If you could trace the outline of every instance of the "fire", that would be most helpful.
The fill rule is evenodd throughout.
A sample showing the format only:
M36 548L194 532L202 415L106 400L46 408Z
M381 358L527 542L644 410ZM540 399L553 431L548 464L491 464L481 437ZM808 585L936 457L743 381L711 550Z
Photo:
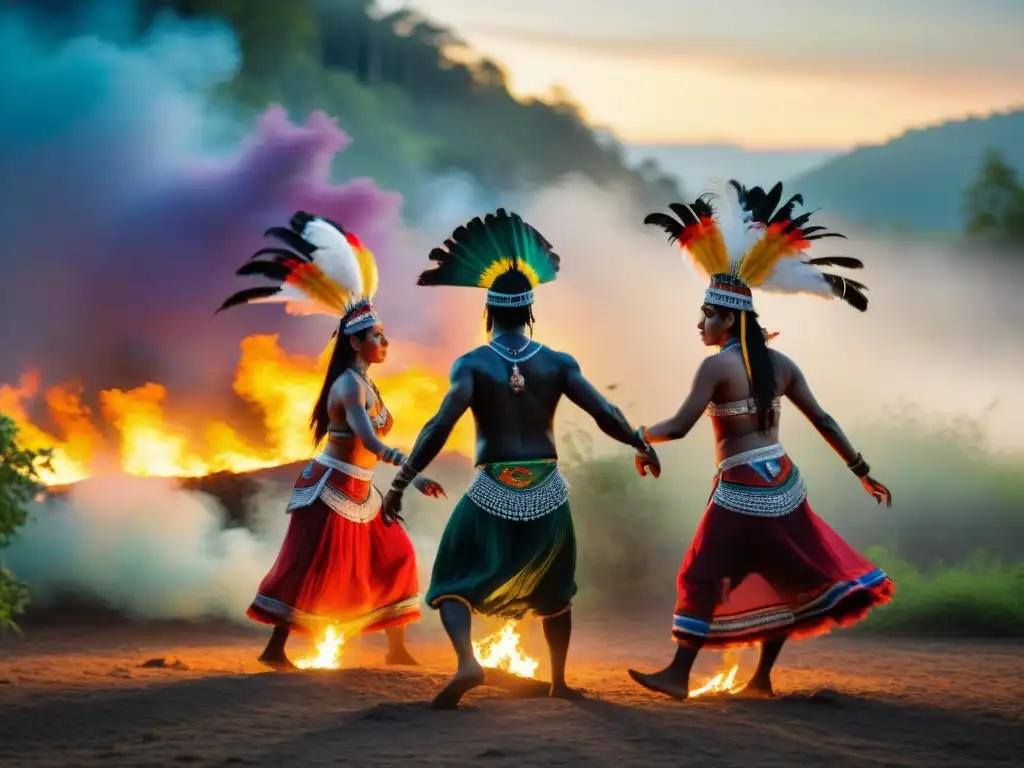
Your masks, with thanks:
M734 681L739 670L738 664L731 667L728 671L717 674L701 687L688 693L691 698L709 694L726 693L733 693L738 689Z
M65 485L101 472L117 471L138 476L193 477L219 472L245 472L307 459L312 452L308 427L309 411L318 395L329 358L330 346L318 358L287 354L279 345L277 335L252 335L243 340L233 386L235 394L261 414L264 428L258 441L245 438L238 429L206 409L188 408L188 398L177 397L155 381L127 391L112 389L98 393L99 416L87 406L81 388L71 385L53 386L41 393L53 430L44 429L31 421L28 407L40 394L40 378L31 372L23 376L17 386L0 385L0 412L14 419L19 427L23 444L30 449L52 448L52 469L42 474L48 485ZM447 389L446 377L420 368L409 368L393 374L383 367L374 379L396 420L388 442L408 452L424 422L436 411ZM467 417L458 424L449 443L450 449L470 457L473 451L472 423ZM176 414L200 410L198 417L168 417L168 401L174 401ZM401 350L394 356L401 362Z
M305 657L296 661L295 665L300 669L339 669L341 665L341 653L345 638L333 624L326 629L323 638L318 642L316 647L317 651L315 655Z
M473 643L474 655L482 666L504 670L524 678L533 678L539 665L537 661L525 654L519 646L520 635L515 631L517 624L513 619L506 623L502 629L478 642Z

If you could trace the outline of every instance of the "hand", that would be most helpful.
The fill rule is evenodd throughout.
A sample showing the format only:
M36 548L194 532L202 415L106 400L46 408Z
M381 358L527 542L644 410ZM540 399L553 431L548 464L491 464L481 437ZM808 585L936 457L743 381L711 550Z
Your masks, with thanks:
M873 496L878 504L881 504L884 499L886 506L891 508L892 504L892 494L885 486L869 476L861 477L861 483L866 492Z
M390 489L383 498L382 507L382 513L386 526L398 522L403 522L401 515L403 493Z
M424 476L418 475L412 482L413 487L423 494L433 498L447 498L446 492L440 484Z
M655 479L660 476L661 468L660 460L652 445L648 444L643 452L638 451L635 457L635 466L638 473L642 477L647 475L648 468Z

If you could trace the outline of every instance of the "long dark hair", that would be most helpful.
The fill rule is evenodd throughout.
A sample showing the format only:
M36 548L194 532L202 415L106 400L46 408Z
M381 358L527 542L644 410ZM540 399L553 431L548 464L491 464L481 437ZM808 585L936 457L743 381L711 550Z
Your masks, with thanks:
M356 363L358 354L350 342L351 336L346 336L339 325L327 371L318 397L311 414L309 425L313 433L314 445L319 445L329 431L329 424L328 403L330 391L335 381L346 371L353 367ZM367 329L352 335L361 341L365 338L370 329Z
M531 337L535 320L532 304L521 307L493 307L489 305L485 307L486 331L491 332L496 324L502 328L514 328L525 325L529 330ZM500 293L515 294L529 292L532 287L525 275L518 271L511 270L498 276L492 285L491 290Z
M741 338L741 331L743 327L741 320L741 313L728 309L716 307L716 311L723 319L731 313L735 318L730 330L731 336L745 343L749 362L752 393L757 406L758 428L761 433L765 433L769 430L771 414L771 404L777 393L777 373L773 358L768 347L764 332L758 321L757 314L750 311L746 312L745 339Z

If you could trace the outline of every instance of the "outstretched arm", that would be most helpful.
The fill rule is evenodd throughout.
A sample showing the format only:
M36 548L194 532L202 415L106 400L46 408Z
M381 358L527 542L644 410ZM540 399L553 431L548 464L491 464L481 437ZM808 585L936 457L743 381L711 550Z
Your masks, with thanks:
M845 435L837 421L825 411L815 398L801 370L790 360L786 357L786 364L789 369L789 382L784 393L805 416L830 446L841 456L848 466L852 466L858 459L859 455L849 440Z
M880 504L884 501L889 508L892 504L892 495L888 488L870 476L870 466L854 448L836 421L819 404L811 391L801 370L790 359L784 358L784 364L788 367L789 382L784 393L808 419L825 440L843 459L853 474L859 478L862 486Z
M688 396L677 412L667 419L651 426L642 428L644 438L651 444L681 439L687 435L706 409L712 398L716 381L715 365L712 358L707 358L699 366Z
M579 365L574 359L566 355L568 365L565 395L575 404L592 417L599 428L606 434L616 440L643 452L646 447L644 442L628 421L620 409L605 398L583 375Z
M443 448L457 422L471 405L473 393L473 382L472 371L464 359L460 358L452 367L450 375L450 387L441 404L438 411L426 424L421 431L405 465L412 473L420 473L433 461Z

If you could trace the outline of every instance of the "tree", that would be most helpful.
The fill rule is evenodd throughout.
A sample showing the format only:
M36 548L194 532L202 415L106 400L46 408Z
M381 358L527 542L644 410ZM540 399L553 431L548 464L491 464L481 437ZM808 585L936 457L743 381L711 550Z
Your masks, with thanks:
M18 442L18 428L13 420L0 413L0 550L9 546L14 537L27 520L29 504L45 489L40 481L39 470L49 468L50 454L48 450L38 451L22 448ZM0 561L0 631L18 629L13 617L23 612L28 600L28 591L26 585L17 579Z
M965 193L966 230L967 234L1002 244L1024 244L1024 189L1018 179L1017 171L1003 160L1002 153L992 149L986 155L974 180Z

